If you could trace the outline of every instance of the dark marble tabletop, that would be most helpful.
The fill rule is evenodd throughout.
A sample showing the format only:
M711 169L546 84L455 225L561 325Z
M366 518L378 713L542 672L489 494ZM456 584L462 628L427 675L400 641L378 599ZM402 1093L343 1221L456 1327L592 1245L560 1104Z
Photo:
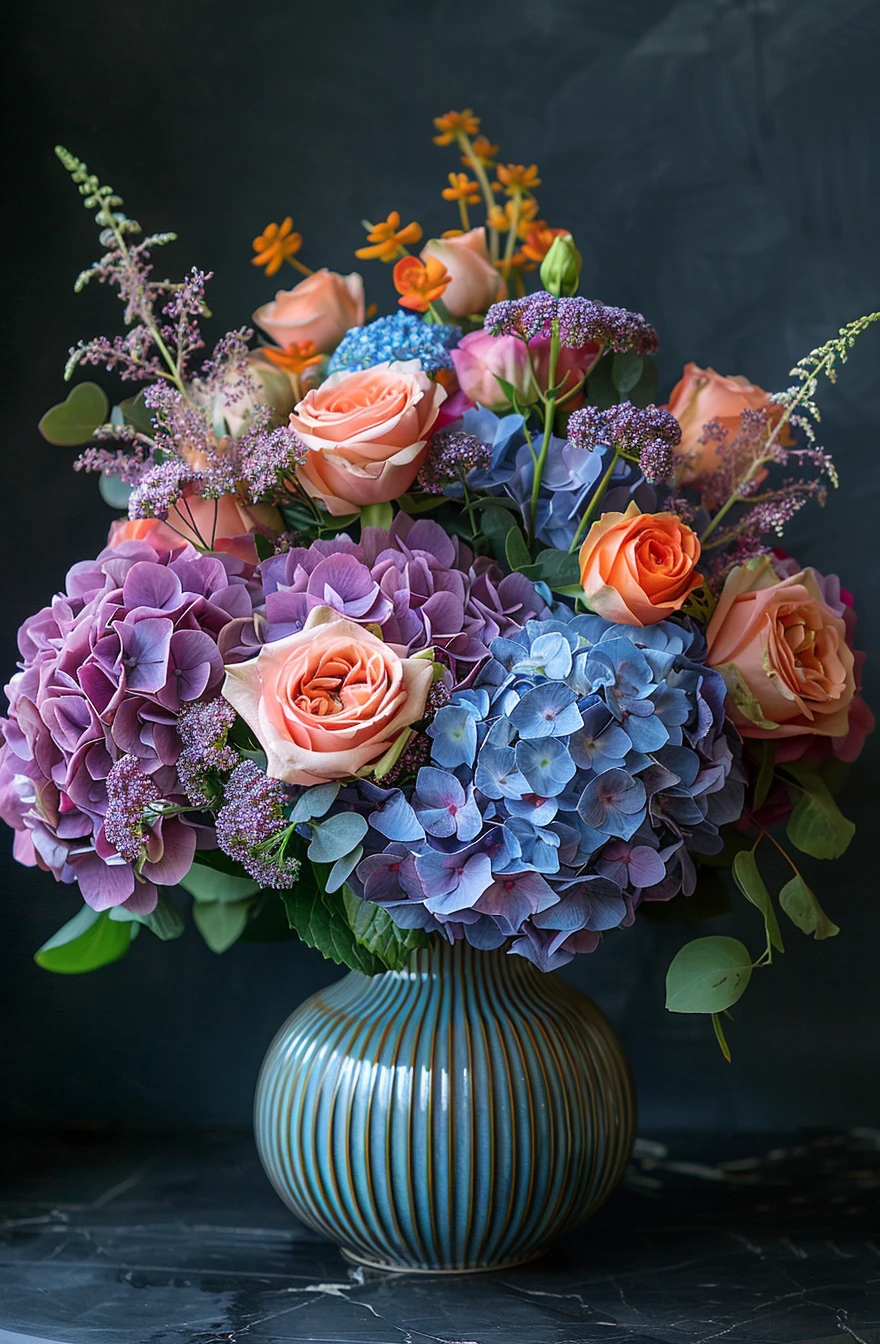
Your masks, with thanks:
M783 1138L682 1135L640 1142L624 1186L586 1227L564 1239L544 1261L495 1274L466 1276L393 1275L350 1268L336 1250L296 1223L265 1183L249 1135L237 1133L125 1136L91 1133L5 1138L0 1186L0 1344L282 1344L582 1344L593 1340L645 1344L880 1344L880 1131L868 1128L848 1133Z

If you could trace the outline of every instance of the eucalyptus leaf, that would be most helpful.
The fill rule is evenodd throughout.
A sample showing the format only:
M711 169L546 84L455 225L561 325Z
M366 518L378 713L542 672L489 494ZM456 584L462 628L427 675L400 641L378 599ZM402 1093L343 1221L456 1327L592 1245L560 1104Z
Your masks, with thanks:
M368 824L365 818L356 812L343 812L334 815L319 823L313 825L311 842L308 849L308 857L314 863L331 864L348 854L362 841L368 830Z
M710 936L691 941L681 948L668 969L666 980L666 1008L673 1012L696 1013L720 1013L739 999L749 983L753 967L749 952L739 940L724 936Z
M128 503L133 487L121 481L116 477L100 474L98 481L98 488L103 501L116 510L122 510L127 509Z
M258 884L251 879L238 873L230 874L195 864L178 884L192 895L196 902L215 903L238 903L255 894L259 889Z
M855 832L855 825L844 817L827 786L818 774L794 764L788 764L783 768L798 782L799 790L795 795L796 800L786 827L787 836L799 850L813 857L823 859L837 859L845 852Z
M34 960L43 969L64 974L78 974L96 969L120 959L128 950L132 936L132 925L111 921L108 911L96 912L85 904L80 911L43 944L35 954Z
M389 913L381 907L370 901L359 899L347 885L343 890L344 906L349 925L358 943L375 956L390 970L399 970L405 965L412 951L428 945L428 937L422 930L402 928L395 924Z
M114 921L129 923L148 928L154 935L164 941L175 939L183 934L185 927L183 919L167 892L159 890L157 904L153 911L147 914L131 912L124 906L117 906L108 911L109 918Z
M152 437L154 431L154 427L149 408L146 406L143 391L120 402L118 409L122 412L125 422L143 434Z
M806 934L812 934L816 940L822 940L839 934L839 927L828 918L814 894L802 877L798 874L785 884L780 893L780 905L794 924Z
M750 849L745 849L736 854L733 864L733 875L737 886L742 893L762 914L768 940L771 946L783 954L784 948L777 916L768 890L760 874L755 853Z
M245 928L253 902L252 898L233 902L209 901L196 901L192 907L193 919L206 944L213 952L220 954L226 951L238 940Z
M107 423L109 401L103 389L95 383L83 382L74 386L64 401L50 408L39 421L38 430L48 442L57 446L77 446L91 441L96 428Z
M712 1017L714 1032L720 1048L727 1062L731 1063L731 1054L729 1046L727 1042L719 1014L713 1012Z

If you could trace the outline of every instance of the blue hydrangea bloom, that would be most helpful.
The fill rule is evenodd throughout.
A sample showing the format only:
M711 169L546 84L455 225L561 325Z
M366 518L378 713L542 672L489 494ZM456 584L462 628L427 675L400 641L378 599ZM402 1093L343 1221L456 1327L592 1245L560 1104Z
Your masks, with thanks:
M426 373L454 368L449 352L461 339L461 329L453 325L427 323L417 315L400 310L389 316L381 316L364 326L350 329L331 356L328 367L328 373L363 370L386 361L404 361L418 359Z
M503 946L549 970L596 946L603 932L631 922L639 903L693 892L696 874L692 854L715 854L722 846L718 828L742 813L743 783L736 738L725 724L723 679L704 665L704 637L689 623L662 622L647 628L615 625L596 615L563 612L492 642L490 657L430 724L431 759L403 789L387 789L364 780L341 789L331 810L361 813L367 823L367 834L347 823L363 851L347 880L358 895L382 905L402 927L439 931L482 948Z

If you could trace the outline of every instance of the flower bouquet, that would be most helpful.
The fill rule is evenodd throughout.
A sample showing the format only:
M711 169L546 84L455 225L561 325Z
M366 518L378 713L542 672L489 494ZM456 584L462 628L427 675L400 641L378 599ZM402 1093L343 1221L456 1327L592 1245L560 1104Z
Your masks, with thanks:
M822 939L838 932L798 869L797 854L836 859L854 833L834 797L873 720L860 695L852 597L837 582L787 555L777 544L788 519L837 483L831 458L815 441L816 395L878 312L857 320L795 366L792 387L771 396L752 383L689 364L665 405L658 404L655 330L641 315L579 295L581 261L571 234L540 219L538 167L502 163L469 110L436 118L436 142L459 156L442 194L458 211L458 227L423 244L423 228L392 211L355 254L391 266L399 306L390 316L370 316L360 275L308 270L289 217L255 239L253 262L272 277L288 263L305 277L255 311L254 325L225 334L204 357L205 274L195 268L180 282L155 279L150 255L174 234L143 235L116 195L64 149L57 153L96 217L104 255L78 278L114 286L124 306L124 335L85 341L72 351L65 376L98 365L135 388L112 407L99 385L81 381L40 423L50 443L84 446L74 469L96 473L104 500L119 513L102 553L71 568L63 592L22 627L0 754L1 815L14 828L16 857L80 888L83 909L35 954L40 966L65 973L118 960L142 928L164 940L184 932L177 886L192 894L192 921L213 951L285 928L348 969L394 984L456 953L458 973L478 983L482 963L529 985L669 902L703 914L701 891L721 865L764 920L759 952L723 935L686 941L667 972L668 1009L708 1015L729 1058L722 1018L784 945L777 906L800 931ZM309 1192L291 1193L274 1111L260 1145L277 1185L306 1218L385 1263L396 1258L389 1241L344 1232ZM484 1238L482 1252L417 1244L405 1263L499 1263L521 1255ZM758 866L766 847L783 852L791 874L774 902ZM599 1189L529 1235L529 1252L607 1193ZM489 995L456 1010L474 1027L505 1016ZM630 1125L623 1081L604 1132ZM565 1029L546 1056L564 1074ZM411 1149L394 1181L415 1181ZM303 1160L320 1179L327 1152Z

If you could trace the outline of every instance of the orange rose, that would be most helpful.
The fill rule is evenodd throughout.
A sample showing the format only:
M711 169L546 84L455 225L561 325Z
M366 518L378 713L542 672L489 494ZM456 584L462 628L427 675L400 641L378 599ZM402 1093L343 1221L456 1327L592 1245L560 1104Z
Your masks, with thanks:
M644 626L657 623L681 608L690 593L701 585L702 577L694 570L702 549L697 535L672 513L642 514L633 501L624 513L605 513L592 526L580 550L581 583L591 609L609 620L627 625Z
M688 484L719 468L718 445L713 442L700 444L704 425L715 419L733 438L740 426L740 413L746 409L763 409L769 411L771 425L775 426L785 411L781 405L771 402L769 394L740 375L722 377L711 368L702 369L692 362L685 366L682 378L673 389L667 408L681 424L682 439L675 452L682 465L680 479Z
M319 387L311 390L295 408L289 421L308 450L305 461L296 471L303 488L336 516L347 514L363 506L392 500L407 490L418 473L427 451L427 438L447 393L424 373L417 361L382 363L366 370L333 374Z
M457 236L429 240L420 253L421 259L434 258L447 270L451 280L443 295L443 302L451 316L460 317L485 311L496 300L503 297L503 279L489 258L484 227L479 227Z
M305 341L312 341L319 352L330 353L335 349L348 329L364 323L364 290L362 278L356 273L343 276L325 269L317 271L299 283L291 291L278 291L273 301L262 306L253 315L253 321L281 347Z
M707 630L707 663L722 673L728 688L730 714L743 736L757 738L784 737L806 734L840 737L848 732L850 707L855 691L854 656L845 639L845 623L825 602L813 571L808 569L780 581L767 555L731 570Z
M380 759L407 727L422 718L433 679L433 662L423 657L402 657L375 635L326 606L311 611L302 631L263 646L256 659L228 667L223 694L250 727L266 753L268 775L294 785L310 785L349 777Z

